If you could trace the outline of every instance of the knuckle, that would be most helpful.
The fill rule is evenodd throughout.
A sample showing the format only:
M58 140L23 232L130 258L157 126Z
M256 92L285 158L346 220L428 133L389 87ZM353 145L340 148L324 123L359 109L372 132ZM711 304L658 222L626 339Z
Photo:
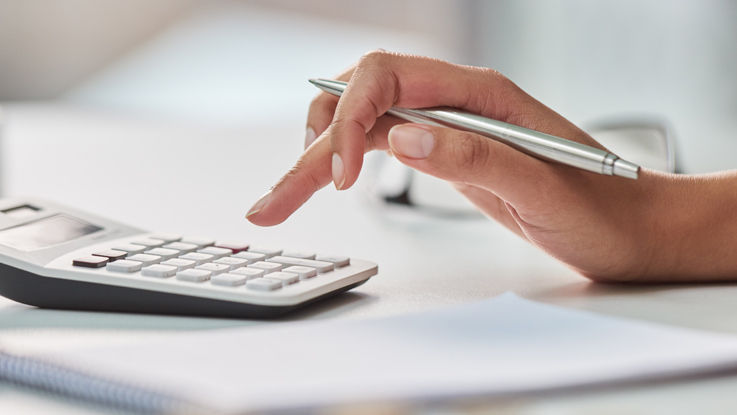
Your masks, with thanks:
M375 62L380 62L384 61L389 58L392 54L382 49L376 49L371 51L364 53L360 60L360 61L365 63L370 62L374 63Z
M309 108L309 113L315 113L324 111L334 109L337 104L338 98L326 93L321 93L316 96L310 101Z
M460 164L474 171L487 166L490 156L490 150L487 143L470 134L462 134L457 141L456 147L457 151L456 158Z
M296 183L299 187L308 189L313 193L320 189L320 181L310 169L305 168L305 162L300 158L295 164L279 181L273 188L279 187L286 182L291 182Z
M503 86L508 85L513 85L512 81L500 72L494 69L488 68L483 68L484 74L490 83Z

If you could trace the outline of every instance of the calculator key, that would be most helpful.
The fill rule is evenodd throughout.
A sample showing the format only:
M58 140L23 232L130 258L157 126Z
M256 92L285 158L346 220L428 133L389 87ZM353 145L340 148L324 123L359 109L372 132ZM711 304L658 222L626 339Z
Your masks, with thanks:
M286 286L295 283L299 280L299 276L296 274L285 272L273 272L268 275L268 279L274 279L278 280L282 282L283 286Z
M145 276L160 278L168 278L174 276L177 272L177 267L159 264L155 264L142 269L141 273Z
M274 280L267 278L260 278L258 279L249 280L246 284L247 288L259 291L272 291L281 288L283 284L280 280Z
M178 258L182 259L195 261L195 265L200 265L208 262L215 258L212 255L192 252L181 256Z
M176 278L179 280L191 282L203 282L209 280L211 275L211 272L205 270L193 269L187 269L176 273Z
M282 250L263 247L249 247L248 252L254 253L261 254L265 255L266 258L270 258L274 256L280 255L282 252Z
M268 262L278 263L289 266L294 265L301 266L305 266L309 267L314 268L320 273L328 272L334 270L334 264L331 262L312 260L296 258L287 257L283 256L278 256L267 259Z
M247 265L249 261L245 259L240 258L228 257L224 257L213 261L214 263L228 265L230 268L230 270L234 270L238 268L243 267Z
M139 271L142 267L142 263L137 261L133 261L124 259L108 263L106 267L107 271L117 272L130 273Z
M228 249L215 247L211 246L212 247L208 247L201 249L197 250L198 253L208 254L213 256L216 259L231 255L233 252Z
M247 277L243 275L236 274L230 273L224 273L212 277L210 282L214 285L229 286L238 286L243 285L247 282Z
M240 252L231 256L234 258L239 258L248 260L248 264L250 264L255 262L262 261L266 259L266 255L257 253L249 252Z
M307 252L293 251L284 251L281 255L283 256L296 258L307 259L315 259L316 254L314 253Z
M108 258L99 256L87 256L73 260L73 266L85 267L90 268L100 268L105 266L108 262Z
M142 238L144 239L139 239L131 242L132 244L141 245L142 245L150 249L153 248L162 246L165 242L163 240L148 238Z
M329 262L333 263L336 268L344 267L350 264L350 260L349 257L344 256L322 255L318 255L315 259L319 261Z
M120 245L114 246L112 249L124 251L131 255L144 252L147 248L146 246L133 244L122 244Z
M265 273L263 269L243 267L231 271L230 273L234 274L243 275L249 280L258 278L263 277Z
M197 245L188 243L180 242L172 242L174 243L169 243L165 245L163 245L163 248L171 249L175 249L181 252L182 253L187 253L195 251L198 247Z
M192 260L183 259L179 258L173 258L160 263L163 265L176 266L178 271L179 271L191 268L195 266L196 262Z
M283 269L283 271L291 273L298 275L300 280L302 280L316 276L317 272L314 268L302 266L291 266Z
M144 252L145 254L161 256L165 260L173 258L179 255L180 251L172 249L162 248L155 248Z
M94 256L98 256L105 257L109 259L109 261L114 261L122 259L127 256L127 252L125 251L116 250L112 249L100 251L92 253Z
M247 243L235 243L223 242L219 242L215 244L215 246L221 248L230 249L234 255L235 254L244 251L248 250L249 244Z
M263 270L265 274L270 274L268 273L280 271L283 267L283 265L277 263L260 261L255 263L248 265L249 268L254 268Z
M160 256L147 254L137 254L127 258L128 260L141 262L143 266L147 266L159 263L162 259Z
M181 239L181 235L176 234L172 234L165 233L161 234L158 234L150 235L150 238L164 241L166 243L170 243L178 241Z
M194 238L186 237L181 240L181 242L196 245L198 249L213 245L216 242L213 240L201 238Z
M203 270L211 272L212 275L216 275L222 273L224 273L230 270L230 268L228 265L212 263L205 263L194 268L198 270Z

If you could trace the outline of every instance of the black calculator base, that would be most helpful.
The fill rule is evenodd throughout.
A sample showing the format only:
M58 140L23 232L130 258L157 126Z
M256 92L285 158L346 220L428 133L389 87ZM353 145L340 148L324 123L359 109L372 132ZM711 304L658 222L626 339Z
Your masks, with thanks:
M363 280L302 303L286 306L271 306L248 304L152 291L140 289L99 284L41 276L0 263L0 295L18 302L43 308L137 313L240 318L270 318L277 317L311 303L333 295L347 291L364 283Z

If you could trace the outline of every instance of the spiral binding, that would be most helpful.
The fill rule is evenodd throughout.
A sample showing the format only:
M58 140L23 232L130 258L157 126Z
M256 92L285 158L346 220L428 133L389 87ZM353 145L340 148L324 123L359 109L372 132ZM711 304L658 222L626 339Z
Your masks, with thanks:
M81 401L143 414L200 413L194 407L181 399L157 391L103 378L57 364L34 358L15 355L0 350L0 381L44 391Z

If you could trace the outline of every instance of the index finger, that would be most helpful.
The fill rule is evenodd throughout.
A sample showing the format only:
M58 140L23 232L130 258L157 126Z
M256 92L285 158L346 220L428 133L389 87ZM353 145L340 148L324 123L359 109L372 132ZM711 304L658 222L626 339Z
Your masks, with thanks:
M345 91L339 101L332 121L329 135L332 153L332 176L337 189L346 189L355 182L361 169L367 132L372 129L377 119L393 106L416 108L444 105L463 109L500 119L507 119L509 106L501 104L516 97L526 96L519 88L498 73L484 68L465 67L430 58L396 54L383 51L376 51L364 55L357 65ZM496 99L504 94L506 99Z

